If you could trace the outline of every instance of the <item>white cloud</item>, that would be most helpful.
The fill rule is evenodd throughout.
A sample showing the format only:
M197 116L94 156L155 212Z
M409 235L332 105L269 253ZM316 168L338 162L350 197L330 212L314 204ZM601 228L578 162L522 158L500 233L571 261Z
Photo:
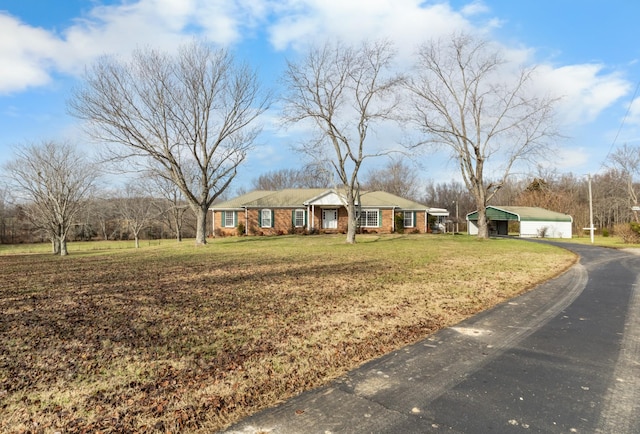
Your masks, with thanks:
M640 97L636 97L631 103L628 110L628 115L625 121L630 124L634 124L640 126Z
M575 170L585 165L589 161L590 153L584 148L581 147L577 148L564 148L554 149L553 156L548 162L549 166L558 169L562 171L567 170Z
M52 55L56 50L58 43L54 35L43 29L31 27L10 16L0 12L0 57L0 94L23 90L29 87L47 84L51 78L48 72L49 66L54 60Z
M448 34L455 30L470 29L471 25L463 15L455 11L446 3L424 6L421 0L290 0L279 8L276 19L269 29L271 41L275 48L281 50L291 47L295 49L303 48L305 44L317 42L329 38L336 38L352 44L363 39L374 39L387 38L393 41L401 54L409 54L414 51L416 44L431 38Z
M558 107L559 114L565 124L584 124L594 121L603 111L611 106L628 93L631 85L616 72L604 72L604 66L596 64L581 64L579 65L569 65L556 68L546 65L539 67L540 83L553 94L562 98Z
M261 26L265 27L275 50L303 48L303 44L331 37L349 42L386 37L395 43L401 63L407 64L417 44L434 37L445 36L455 30L477 31L486 35L499 23L482 1L471 1L459 10L454 10L448 2L434 3L417 0L140 0L111 5L98 5L59 33L31 26L0 12L0 66L0 93L15 92L50 83L53 75L59 72L70 74L81 73L85 65L104 53L129 54L133 48L150 45L171 49L193 35L202 35L220 45L228 46L239 42ZM542 65L539 69L543 89L564 97L559 107L564 123L589 122L629 92L629 83L614 72L606 72L602 64L582 64L557 67ZM508 59L517 63L531 62L536 52L527 47L516 47L507 52ZM634 104L633 120L640 123L640 108ZM486 22L480 24L469 20L485 18Z
M196 34L222 46L228 46L242 40L245 30L260 22L267 10L265 4L259 1L239 0L235 1L219 0L140 0L113 5L99 5L90 10L85 16L77 18L71 26L57 33L28 25L9 15L0 13L0 64L12 66L0 68L0 93L24 90L29 87L45 85L51 81L51 75L57 72L76 74L82 72L86 64L103 54L127 54L137 47L156 46L171 50Z
M491 11L484 2L480 1L474 1L462 7L461 13L466 16L472 16L487 13Z

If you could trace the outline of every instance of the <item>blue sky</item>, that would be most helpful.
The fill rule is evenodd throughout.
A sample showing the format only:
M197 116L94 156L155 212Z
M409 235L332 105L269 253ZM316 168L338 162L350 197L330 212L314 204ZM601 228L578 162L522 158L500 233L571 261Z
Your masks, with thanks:
M397 45L400 60L409 58L417 43L458 30L478 31L504 46L510 56L538 66L547 89L564 97L557 111L565 139L557 141L549 166L559 171L581 174L598 172L611 149L625 143L636 145L640 139L640 99L635 93L640 80L640 34L636 22L640 12L640 2L625 0L487 0L483 1L349 0L0 0L0 164L10 159L12 146L44 140L66 140L89 147L77 121L66 114L66 102L71 88L79 82L84 67L103 53L127 54L141 46L160 46L169 51L196 35L228 48L259 69L263 82L272 86L285 65L285 58L294 59L305 44L331 37L351 42L387 36ZM295 167L300 158L290 150L293 138L275 128L276 112L268 116L260 151L251 156L242 172L241 185L264 171ZM448 181L455 176L455 166L424 158L422 178Z

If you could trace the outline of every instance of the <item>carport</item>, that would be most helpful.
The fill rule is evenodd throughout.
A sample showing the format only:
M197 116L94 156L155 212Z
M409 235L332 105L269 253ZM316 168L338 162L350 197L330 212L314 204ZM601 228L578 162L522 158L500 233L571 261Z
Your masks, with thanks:
M540 237L542 236L550 238L572 238L572 217L566 214L560 213L537 207L503 206L488 206L486 209L487 221L490 235L508 235L509 231L509 222L519 222L519 231L518 236L523 237ZM468 231L470 235L478 235L478 212L474 211L466 216Z

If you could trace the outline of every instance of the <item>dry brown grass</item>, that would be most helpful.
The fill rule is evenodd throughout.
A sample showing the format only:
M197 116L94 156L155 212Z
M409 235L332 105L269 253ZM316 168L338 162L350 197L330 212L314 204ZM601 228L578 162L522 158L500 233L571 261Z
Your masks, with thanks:
M213 432L248 414L326 382L365 361L415 341L439 329L511 297L567 268L575 259L569 252L541 245L510 240L478 241L467 237L419 236L361 236L357 245L345 245L342 237L235 238L215 241L200 249L187 245L162 245L138 250L79 253L67 258L38 255L0 255L0 432Z

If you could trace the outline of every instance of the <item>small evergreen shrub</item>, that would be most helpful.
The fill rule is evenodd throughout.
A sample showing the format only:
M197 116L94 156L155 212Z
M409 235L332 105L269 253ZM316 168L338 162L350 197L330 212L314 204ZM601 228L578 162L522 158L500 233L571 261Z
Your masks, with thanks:
M401 234L405 233L404 232L404 219L402 214L395 214L394 216L395 228L395 232Z

